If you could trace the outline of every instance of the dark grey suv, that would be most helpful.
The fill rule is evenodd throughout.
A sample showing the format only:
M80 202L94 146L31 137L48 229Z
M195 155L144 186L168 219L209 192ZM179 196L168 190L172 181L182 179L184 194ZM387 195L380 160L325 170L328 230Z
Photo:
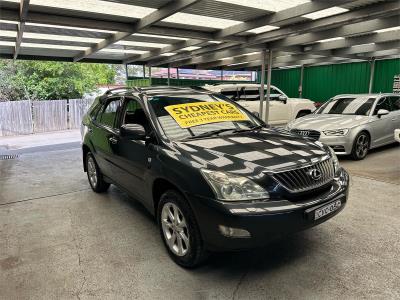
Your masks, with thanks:
M156 217L166 249L175 262L186 267L196 266L212 251L239 250L262 246L271 238L312 227L327 220L342 210L348 199L349 175L341 168L333 151L321 143L294 135L286 131L270 128L243 108L221 95L189 88L155 88L111 90L97 99L84 119L82 128L84 169L87 173L90 185L95 192L105 192L111 183L116 185L140 201Z

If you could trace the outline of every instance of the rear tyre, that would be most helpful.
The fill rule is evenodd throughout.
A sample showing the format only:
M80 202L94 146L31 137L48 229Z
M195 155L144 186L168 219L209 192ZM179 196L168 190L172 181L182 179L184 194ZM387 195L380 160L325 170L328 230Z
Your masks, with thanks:
M90 185L93 191L97 193L101 193L107 191L110 185L110 184L104 181L103 174L102 174L92 153L90 151L86 156L86 167L88 179Z
M367 155L369 149L370 143L370 139L369 135L365 132L360 132L356 137L354 141L352 150L351 155L352 159L355 160L360 160L364 159Z
M201 237L197 222L191 209L182 195L174 190L167 190L160 198L160 199L157 211L160 233L168 253L175 263L186 268L194 268L203 262L208 256L204 248L203 241Z

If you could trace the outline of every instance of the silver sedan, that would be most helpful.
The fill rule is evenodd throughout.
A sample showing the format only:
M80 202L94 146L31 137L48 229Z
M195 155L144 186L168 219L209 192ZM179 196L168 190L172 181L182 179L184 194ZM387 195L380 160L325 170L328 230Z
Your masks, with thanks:
M350 94L348 95L339 95L331 99L324 104L312 114L296 119L287 125L287 129L293 133L319 140L328 145L339 155L351 155L352 159L359 160L364 159L370 149L389 144L394 142L394 130L400 128L400 95L396 94L360 94L356 95Z

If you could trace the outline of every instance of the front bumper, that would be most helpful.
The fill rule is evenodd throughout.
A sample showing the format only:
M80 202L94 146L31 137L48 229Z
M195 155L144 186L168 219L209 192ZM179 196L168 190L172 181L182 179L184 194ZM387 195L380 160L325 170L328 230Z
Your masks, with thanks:
M336 154L341 155L347 155L351 154L352 149L353 145L353 140L351 137L350 133L344 136L327 136L322 133L319 139L319 141L329 146L334 150Z
M347 201L349 185L349 176L343 168L339 177L335 179L330 190L323 193L317 197L291 202L287 200L271 201L263 201L240 203L228 203L200 197L192 195L188 195L192 207L199 225L200 231L205 244L206 248L213 251L219 251L240 250L254 248L262 246L272 239L287 234L303 230L314 226L324 222L339 213L344 207ZM341 207L332 213L314 221L314 210L336 200L341 200ZM228 237L222 234L219 227L221 225L233 228L243 229L249 232L251 237L241 238Z

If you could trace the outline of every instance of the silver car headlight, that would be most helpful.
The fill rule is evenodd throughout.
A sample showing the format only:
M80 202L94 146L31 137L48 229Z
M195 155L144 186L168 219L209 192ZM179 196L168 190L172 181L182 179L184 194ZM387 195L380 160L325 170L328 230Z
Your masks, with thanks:
M328 136L345 136L349 131L349 129L338 129L334 130L327 130L323 131L324 134Z
M225 201L241 201L245 200L268 199L270 194L263 188L248 178L227 173L219 171L215 171L203 169L201 171L204 177L214 191L216 195L217 199Z
M336 175L336 173L340 168L339 160L338 160L337 156L334 151L331 147L328 147L329 149L333 164L334 168L334 172Z

